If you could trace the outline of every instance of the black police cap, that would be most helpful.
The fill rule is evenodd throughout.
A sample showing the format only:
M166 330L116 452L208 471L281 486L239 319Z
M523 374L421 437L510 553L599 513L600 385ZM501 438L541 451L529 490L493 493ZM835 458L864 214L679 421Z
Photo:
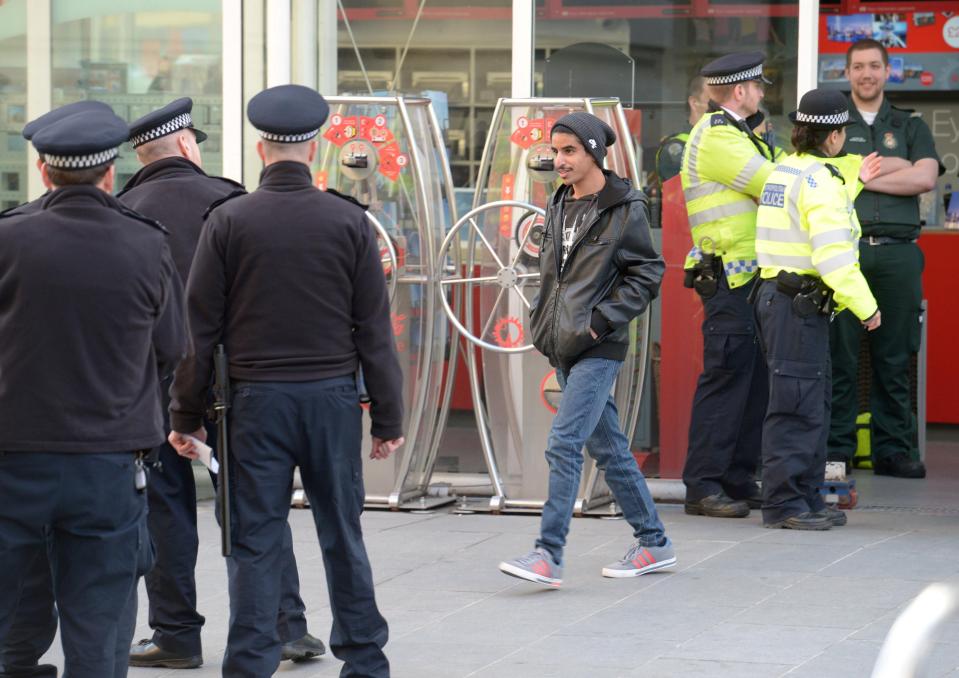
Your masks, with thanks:
M819 129L834 129L853 124L849 111L847 98L838 90L820 89L811 90L802 96L797 111L788 114L789 120L798 125L803 125Z
M247 115L250 122L259 132L261 137L266 140L283 143L295 143L308 140L316 136L329 115L329 107L325 99L314 89L299 85L281 85L266 89L253 97L247 105Z
M766 55L761 52L731 53L720 57L709 63L701 69L700 73L706 80L706 85L721 85L734 84L754 80L772 84L763 74L763 64Z
M44 154L45 162L52 167L65 170L79 170L92 168L112 162L118 155L120 145L126 141L129 135L129 126L111 111L93 110L85 110L63 118L40 129L32 138L32 142L38 151Z
M50 111L27 123L22 130L22 135L24 139L29 140L42 128L66 117L82 111L91 110L98 110L106 112L113 113L112 108L106 103L94 100L83 100L59 107Z
M130 124L130 142L134 148L167 135L172 134L182 129L190 129L195 133L197 143L203 142L208 136L202 131L194 127L191 114L193 103L192 98L184 97L176 100L157 110L151 112Z

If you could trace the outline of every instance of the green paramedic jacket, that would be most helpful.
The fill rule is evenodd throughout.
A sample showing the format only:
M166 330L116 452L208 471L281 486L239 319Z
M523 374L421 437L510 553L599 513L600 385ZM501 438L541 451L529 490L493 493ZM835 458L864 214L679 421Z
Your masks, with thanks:
M913 163L921 159L928 158L939 160L930 130L923 120L912 115L912 111L895 107L885 97L873 125L867 125L850 98L849 109L853 124L846 127L846 141L842 150L847 153L865 156L876 150L880 156L903 158ZM854 204L865 236L884 236L914 239L919 236L920 227L919 196L898 196L866 190L862 191ZM945 169L940 162L940 176Z

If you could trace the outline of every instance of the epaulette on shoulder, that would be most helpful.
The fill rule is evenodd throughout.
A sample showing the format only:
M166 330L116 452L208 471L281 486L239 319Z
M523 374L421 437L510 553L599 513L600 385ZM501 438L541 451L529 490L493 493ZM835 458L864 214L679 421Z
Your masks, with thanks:
M204 222L207 219L214 209L230 200L247 194L247 191L242 187L239 189L235 190L211 203L204 213L203 218Z
M917 113L914 109L901 108L896 106L891 105L892 115L892 124L897 127L901 126L911 118L921 118L921 114Z
M217 179L226 183L234 187L242 190L246 193L246 187L241 183L229 178L215 175L209 175L213 178Z
M710 114L710 126L725 125L729 124L723 111L717 111Z
M325 192L347 201L359 207L365 211L370 207L360 202L356 199L351 196L346 195L339 192L333 189L328 188Z
M828 170L832 175L834 177L840 180L845 185L845 178L841 171L833 165L829 163L823 163Z
M21 204L2 211L0 211L0 219L17 216L25 213L20 210L25 205Z
M169 231L158 221L148 217L124 205L120 204L118 210L124 215L159 230L165 234Z

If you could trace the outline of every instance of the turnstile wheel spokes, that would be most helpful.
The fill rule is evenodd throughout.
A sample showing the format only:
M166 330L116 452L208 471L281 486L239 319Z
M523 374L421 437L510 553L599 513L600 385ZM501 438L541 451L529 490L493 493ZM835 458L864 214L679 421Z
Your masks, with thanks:
M393 240L384 226L371 212L367 211L366 216L377 234L378 246L381 256L381 261L387 281L389 297L391 304L395 296L399 275L398 266L399 262Z
M440 299L450 321L466 339L475 345L491 351L503 353L522 353L532 349L533 345L527 341L528 335L520 319L510 315L498 316L497 312L505 296L515 295L528 312L532 306L522 288L527 284L537 284L540 277L539 271L529 271L519 263L532 229L527 229L514 255L505 263L476 221L476 217L486 211L516 208L526 210L524 218L533 212L545 218L545 210L521 201L503 200L489 203L475 208L465 215L450 229L439 250L438 270L443 270L453 245L459 246L461 231L469 229L475 239L474 246L484 248L498 269L493 275L447 277L440 280L441 290ZM449 303L445 290L456 285L498 288L490 313L483 323L481 330L477 336L462 322ZM482 338L492 331L495 342L486 341ZM473 260L466 263L467 271L472 272Z

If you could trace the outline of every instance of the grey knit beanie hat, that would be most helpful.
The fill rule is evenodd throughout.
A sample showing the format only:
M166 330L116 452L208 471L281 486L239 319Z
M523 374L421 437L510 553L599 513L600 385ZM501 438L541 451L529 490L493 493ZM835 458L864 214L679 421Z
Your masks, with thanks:
M571 133L579 139L586 151L592 155L599 167L603 167L603 160L607 153L606 148L614 143L617 138L615 131L607 124L595 116L584 111L577 111L561 117L552 127L551 134L557 132L564 132Z

